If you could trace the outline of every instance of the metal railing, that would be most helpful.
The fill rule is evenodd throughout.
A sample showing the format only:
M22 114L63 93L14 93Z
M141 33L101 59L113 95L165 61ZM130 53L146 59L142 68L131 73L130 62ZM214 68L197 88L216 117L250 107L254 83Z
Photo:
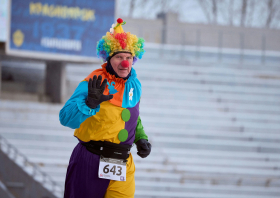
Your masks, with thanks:
M18 151L18 149L9 143L5 138L0 135L0 150L5 154L19 166L26 172L35 180L37 181L56 196L61 197L63 197L64 189L47 174L41 170L41 168L35 163L28 161L27 157Z
M167 61L171 61L201 62L208 63L235 64L240 64L251 65L279 67L280 59L280 52L266 51L257 50L239 49L221 48L215 47L195 46L163 44L146 43L145 49L147 53L144 55L145 59L154 60L158 61L161 60Z

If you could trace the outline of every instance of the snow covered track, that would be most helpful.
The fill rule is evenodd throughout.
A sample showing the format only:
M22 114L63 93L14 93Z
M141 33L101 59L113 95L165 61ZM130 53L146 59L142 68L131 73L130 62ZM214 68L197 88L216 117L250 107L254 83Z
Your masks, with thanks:
M192 65L174 64L160 60L159 62L149 59L135 63L135 68L142 85L142 94L140 106L140 114L146 131L153 146L151 155L143 160L137 156L135 145L132 150L136 168L136 198L181 198L275 198L280 196L280 79L279 68L259 65L250 66L218 64ZM73 130L60 125L58 113L63 106L43 103L16 101L0 101L0 135L4 137L31 161L36 164L63 188L67 166L71 153L77 142L73 135ZM92 67L71 65L67 67L68 85L68 96L70 97L76 87L97 65Z

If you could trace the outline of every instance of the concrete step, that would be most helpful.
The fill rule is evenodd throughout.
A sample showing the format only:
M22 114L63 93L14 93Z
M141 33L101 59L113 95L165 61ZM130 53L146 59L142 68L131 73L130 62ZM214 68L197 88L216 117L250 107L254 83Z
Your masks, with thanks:
M174 192L162 191L155 191L141 190L143 191L138 190L136 191L135 192L135 198L145 197L149 198L151 197L156 198L165 197L180 198L178 197L189 198L275 198L275 196L259 195L252 195L254 196L246 195L239 195L229 194L207 193L208 192L204 193L199 192L195 193Z
M268 133L268 134L248 132L227 131L209 130L206 131L197 129L186 130L179 128L170 132L173 128L163 127L155 127L149 126L145 128L149 135L166 137L175 135L179 137L191 137L201 139L207 139L228 140L226 139L233 140L245 141L254 142L272 142L276 143L280 141L280 133ZM38 139L40 138L45 140L49 140L59 138L62 140L72 138L72 137L68 135L72 135L74 130L71 129L67 130L58 130L54 131L46 129L38 129L15 127L0 127L0 134L7 134L12 135L9 137L14 137L26 135L31 136L39 136Z
M227 194L235 194L238 198L238 195L246 195L250 196L255 195L263 195L279 196L280 192L278 188L276 187L264 187L242 186L236 186L222 185L200 184L193 184L179 183L179 184L166 181L166 182L141 181L140 181L136 181L136 189L138 189L138 191L147 190L161 191L178 192L183 192L188 193L192 192L196 193L201 192L202 188L205 193L214 193L214 192L218 194L222 193Z
M0 197L5 198L16 198L9 190L5 184L0 180Z

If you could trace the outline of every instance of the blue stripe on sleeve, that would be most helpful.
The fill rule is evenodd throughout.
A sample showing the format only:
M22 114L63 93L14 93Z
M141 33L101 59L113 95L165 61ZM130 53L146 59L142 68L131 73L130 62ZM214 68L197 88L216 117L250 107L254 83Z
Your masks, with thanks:
M69 127L73 129L79 128L81 123L82 123L88 118L96 114L100 109L100 105L98 105L98 107L94 109L89 108L85 103L88 95L88 82L86 81L82 81L78 86L73 94L60 111L59 116L60 123L65 126Z

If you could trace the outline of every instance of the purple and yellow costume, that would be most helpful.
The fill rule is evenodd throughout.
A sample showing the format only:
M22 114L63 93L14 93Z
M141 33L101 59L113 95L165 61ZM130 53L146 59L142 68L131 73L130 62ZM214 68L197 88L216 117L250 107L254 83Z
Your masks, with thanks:
M134 197L135 185L134 175L135 167L131 153L127 161L127 166L126 181L116 181L98 178L99 156L88 151L81 143L92 140L97 141L106 141L118 144L122 144L131 145L141 139L148 139L144 131L139 114L139 104L142 91L141 84L137 78L135 70L131 68L131 76L126 80L121 78L117 78L106 71L106 63L104 63L101 68L94 71L79 84L74 93L61 110L59 115L61 124L68 127L75 129L74 135L80 141L73 151L70 160L67 172L65 184L65 192L64 197L71 198L123 198L130 198ZM104 81L105 77L108 81L108 86L105 87L104 95L108 95L114 93L113 99L103 102L94 109L89 108L86 104L86 100L88 95L88 80L95 75L97 76L101 75Z

